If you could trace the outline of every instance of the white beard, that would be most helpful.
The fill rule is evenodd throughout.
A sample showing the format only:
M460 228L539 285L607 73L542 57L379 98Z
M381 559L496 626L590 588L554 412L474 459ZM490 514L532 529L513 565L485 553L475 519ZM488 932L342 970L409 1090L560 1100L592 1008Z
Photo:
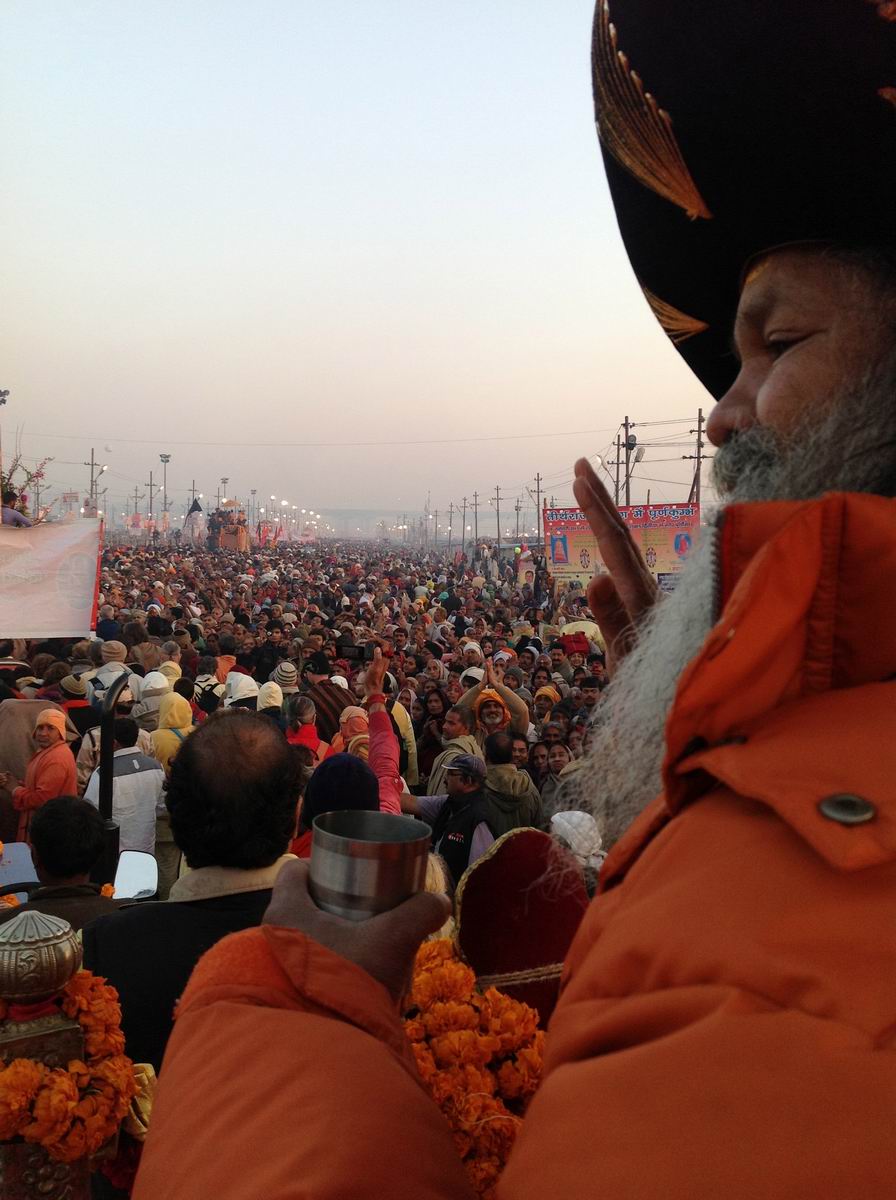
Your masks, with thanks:
M705 528L674 592L657 604L642 626L636 646L622 662L596 711L591 740L580 770L572 776L562 806L590 811L598 823L605 850L613 844L636 816L661 790L660 769L664 752L664 728L681 672L701 647L713 623L713 573L710 567L716 531Z

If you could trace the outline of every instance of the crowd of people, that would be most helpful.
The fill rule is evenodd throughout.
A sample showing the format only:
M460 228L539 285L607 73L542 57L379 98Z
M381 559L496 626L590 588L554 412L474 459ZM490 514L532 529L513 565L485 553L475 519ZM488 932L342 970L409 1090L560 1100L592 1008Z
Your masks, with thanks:
M490 558L485 576L462 555L451 561L395 547L332 544L325 548L282 545L276 554L211 551L199 548L116 546L104 551L95 640L4 645L0 669L0 696L55 705L55 710L14 705L0 709L0 730L32 720L36 737L66 744L65 722L72 726L77 792L95 803L98 796L99 712L106 689L122 674L129 679L116 704L114 814L121 827L121 847L157 853L162 869L161 895L165 898L179 868L179 854L170 842L163 798L164 781L186 737L211 719L238 710L256 711L269 720L300 759L318 806L334 805L347 788L338 782L349 755L369 773L371 759L381 764L377 741L395 738L401 807L433 818L437 849L474 808L479 815L476 852L520 824L550 829L551 818L565 807L565 785L578 768L607 676L602 640L577 592L554 609L550 594L534 595L532 583L519 586L514 561L501 568ZM25 836L28 812L53 796L74 792L70 772L59 772L60 750L42 746L32 760L7 762L9 802L20 815L17 834ZM374 677L385 698L388 730L371 729L367 692ZM455 879L470 863L472 831L459 858L452 838ZM307 855L309 819L301 819L297 847ZM599 852L596 830L587 859Z
M481 1034L483 1007L501 999L490 972L475 973L479 993L466 1005L449 968L427 975L430 1002L410 1018L431 1056L417 1056L402 1017L418 949L463 903L463 896L513 838L546 844L598 898L582 908L560 961L504 969L504 983L563 979L544 1042L543 1067L492 1196L507 1200L616 1195L658 1200L848 1197L889 1200L895 1179L893 1034L894 722L896 263L894 236L896 23L892 2L750 5L733 20L716 5L599 0L591 60L604 164L622 236L651 306L683 358L718 400L707 423L721 518L705 527L674 592L664 596L590 461L576 462L574 490L608 571L562 597L490 556L469 564L389 545L278 547L272 551L122 546L104 552L95 641L0 644L0 809L5 835L29 838L41 886L28 901L81 927L86 963L119 989L127 1053L162 1070L134 1200L282 1197L471 1200L474 1182L460 1164L475 1134L487 1143L495 1081L482 1066L515 1032L499 1012ZM317 816L345 808L406 814L431 826L439 884L366 921L344 921L314 904L307 865ZM164 902L119 907L89 881L104 832L96 810L99 708L115 687L113 804L124 844L154 848ZM542 860L502 916L531 950L552 931L534 902L540 886L562 896L567 877ZM443 1118L450 1108L474 1113L464 1130Z

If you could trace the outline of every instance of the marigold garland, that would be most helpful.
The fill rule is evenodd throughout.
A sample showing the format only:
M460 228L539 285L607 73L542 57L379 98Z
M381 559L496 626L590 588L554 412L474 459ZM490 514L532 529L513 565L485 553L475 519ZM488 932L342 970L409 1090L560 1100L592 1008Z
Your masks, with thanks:
M489 1200L512 1147L526 1107L541 1078L544 1033L538 1027L538 1012L491 987L480 994L473 971L459 959L453 944L446 939L424 943L416 958L408 1011L404 1023L421 1078L451 1125L455 1148L478 1195Z
M58 1001L63 1013L79 1022L84 1035L86 1061L71 1060L65 1069L53 1068L29 1059L16 1059L0 1069L0 1141L22 1136L25 1141L43 1146L51 1159L68 1163L94 1154L115 1134L137 1091L132 1061L123 1054L125 1040L120 1028L121 1012L116 990L88 971L79 971L64 988ZM0 1000L0 1021L6 1017L6 1006Z

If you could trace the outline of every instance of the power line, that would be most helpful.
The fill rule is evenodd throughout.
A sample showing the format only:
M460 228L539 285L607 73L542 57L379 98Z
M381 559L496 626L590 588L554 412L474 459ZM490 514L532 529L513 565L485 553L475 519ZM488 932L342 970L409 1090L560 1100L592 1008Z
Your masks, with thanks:
M168 445L244 448L269 448L276 447L310 449L315 448L380 447L472 443L564 437L579 437L608 432L609 428L586 430L568 430L534 433L471 436L447 439L442 437L406 440L370 441L283 442L208 441L204 439L184 440L167 440ZM104 437L106 441L128 444L156 445L160 442L158 438L148 439L122 438L106 433ZM45 434L29 432L20 436L90 441L90 435Z

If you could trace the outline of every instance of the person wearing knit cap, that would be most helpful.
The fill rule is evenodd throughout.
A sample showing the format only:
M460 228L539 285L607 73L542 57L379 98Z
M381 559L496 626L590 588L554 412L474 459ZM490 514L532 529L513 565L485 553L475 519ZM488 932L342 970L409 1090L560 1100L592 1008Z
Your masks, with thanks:
M294 663L284 660L277 665L271 676L271 681L279 686L284 696L296 693L298 689L298 671Z
M378 811L380 806L379 787L377 777L366 761L352 754L337 753L323 762L312 774L303 795L296 837L290 847L290 852L301 858L309 858L311 853L312 827L315 817L331 811Z
M37 749L26 768L24 783L17 781L7 772L0 772L0 788L12 792L12 806L20 813L16 841L26 841L31 811L42 806L48 800L61 795L77 795L77 777L74 757L66 741L66 715L60 708L48 708L39 711L36 717L33 736Z
M106 690L117 677L124 673L129 673L130 669L125 664L127 653L127 647L121 642L115 640L102 643L101 650L102 664L87 684L87 699L94 707L98 707Z

